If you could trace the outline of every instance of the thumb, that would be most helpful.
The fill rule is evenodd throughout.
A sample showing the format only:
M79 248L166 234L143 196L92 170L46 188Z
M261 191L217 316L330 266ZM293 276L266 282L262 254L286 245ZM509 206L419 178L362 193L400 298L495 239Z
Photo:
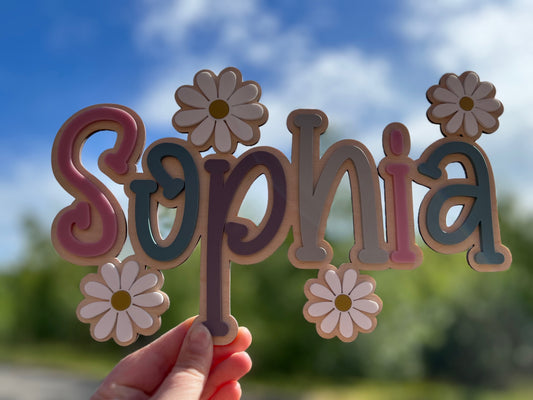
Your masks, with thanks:
M183 400L195 400L200 399L211 366L213 354L213 344L211 334L203 323L195 323L189 330L185 338L175 365L163 382L153 399L164 400L164 399Z

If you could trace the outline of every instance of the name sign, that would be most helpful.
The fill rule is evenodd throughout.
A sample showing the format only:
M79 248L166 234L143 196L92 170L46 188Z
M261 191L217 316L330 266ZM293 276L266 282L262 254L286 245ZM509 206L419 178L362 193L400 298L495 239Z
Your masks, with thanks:
M372 332L382 306L373 277L361 274L361 270L414 269L424 261L422 251L416 242L412 187L414 183L428 188L417 215L419 235L432 250L448 254L466 251L468 264L477 271L500 271L509 268L512 256L500 239L494 180L488 157L476 141L482 134L496 131L503 108L491 83L480 81L477 73L447 74L426 93L431 104L427 112L428 119L439 126L444 137L434 142L416 159L410 155L410 131L400 123L391 123L381 132L384 154L378 164L364 144L354 139L340 140L320 155L320 136L327 133L328 117L318 109L297 109L287 116L288 135L292 135L291 159L273 147L253 147L237 157L233 154L238 144L254 146L260 138L260 127L266 123L269 110L259 102L262 88L254 81L244 81L238 68L226 68L217 75L207 69L197 72L192 85L179 86L174 96L180 108L171 119L175 129L187 135L187 139L169 137L145 146L144 122L133 110L118 104L99 104L82 109L66 121L57 134L52 151L53 171L59 183L75 200L59 212L52 224L52 242L59 255L75 264L98 267L98 272L87 275L80 284L84 299L77 308L78 319L89 324L93 338L101 342L112 338L121 345L131 344L139 334L152 335L160 326L160 316L169 306L169 297L162 291L164 270L180 266L201 242L199 321L208 326L218 345L232 342L239 326L230 311L230 263L253 264L265 259L282 244L291 228L294 238L287 257L295 268L318 270L318 276L305 284L306 302L303 313L322 337L353 341L360 332ZM334 250L324 237L328 215L342 177L348 175L351 194L354 244L349 253L349 262L338 267L331 265ZM81 154L84 144L96 132L103 130L116 132L115 145L100 155L98 165L104 174L123 187L128 199L128 209L124 211L112 192L82 165ZM266 210L259 225L238 215L239 209L252 184L263 175L269 190ZM169 234L162 235L157 211L163 207L176 211ZM448 177L446 166L458 162L465 177ZM117 259L128 236L134 253L123 260ZM460 211L452 223L447 222L450 209L459 205Z

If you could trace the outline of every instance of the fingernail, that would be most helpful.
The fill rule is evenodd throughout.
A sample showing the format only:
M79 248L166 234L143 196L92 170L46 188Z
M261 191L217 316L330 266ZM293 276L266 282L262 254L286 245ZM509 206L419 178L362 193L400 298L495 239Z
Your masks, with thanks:
M212 346L212 340L211 335L208 329L202 323L198 323L193 325L189 334L189 341L191 350L199 353L203 353L211 344Z

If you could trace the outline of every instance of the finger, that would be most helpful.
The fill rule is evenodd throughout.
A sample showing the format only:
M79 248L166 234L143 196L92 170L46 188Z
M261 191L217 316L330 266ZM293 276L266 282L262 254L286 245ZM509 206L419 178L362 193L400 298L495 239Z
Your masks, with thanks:
M233 381L237 381L250 371L252 366L252 361L248 354L244 352L240 352L232 355L221 363L211 371L204 389L202 400L207 400L223 386L229 382Z
M172 368L176 361L184 339L195 318L190 318L168 332L150 344L124 358L110 373L99 388L95 395L96 398L128 398L122 396L121 393L131 392L131 390L136 390L141 393L150 394L156 390Z
M203 390L210 370L213 353L213 343L211 335L208 329L201 323L195 323L189 330L181 348L178 358L174 367L165 379L152 399L163 400L199 400Z
M217 366L220 362L224 360L233 354L236 353L242 352L248 349L252 341L252 337L250 332L247 328L243 327L239 327L237 335L233 342L227 345L221 346L214 346L214 351L212 369Z
M101 385L98 389L96 393L91 396L91 400L149 400L150 396L142 391L138 389L130 387L111 384L112 385Z
M236 381L232 381L227 383L221 387L219 389L209 400L239 400L242 394L242 390L240 384Z

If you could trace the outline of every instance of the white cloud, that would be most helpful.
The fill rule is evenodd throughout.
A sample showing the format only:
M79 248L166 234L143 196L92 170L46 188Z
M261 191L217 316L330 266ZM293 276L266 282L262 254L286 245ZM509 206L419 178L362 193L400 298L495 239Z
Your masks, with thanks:
M291 138L285 123L287 115L296 108L317 108L323 110L328 116L331 128L342 138L352 137L365 141L362 132L366 133L371 119L369 116L377 109L385 110L391 106L390 100L393 96L394 89L391 80L389 67L385 60L368 57L353 47L336 50L325 49L318 51L309 50L307 57L299 60L292 60L284 72L283 77L276 85L268 86L263 100L270 110L270 120L264 130L262 144L280 147L280 140L286 135L288 139L286 143L290 143ZM371 134L381 140L380 131Z
M253 71L259 71L264 81L259 81L263 90L262 102L269 108L269 120L263 128L260 144L286 148L290 145L291 137L286 128L286 117L294 108L320 108L328 114L331 126L342 129L348 136L365 130L364 120L377 109L390 107L394 89L390 73L389 63L383 58L367 55L355 47L329 48L311 41L310 27L294 24L283 24L277 14L260 7L259 2L223 1L212 7L207 7L203 1L193 7L185 1L177 0L147 8L146 21L141 21L139 34L143 36L143 46L163 39L170 57L166 66L154 76L154 80L140 97L136 108L147 124L149 132L151 125L168 131L172 115L178 110L173 97L174 89L184 84L191 84L195 72L203 68L209 68L216 72L229 65L239 67L243 73L243 78L256 80ZM202 32L203 25L216 23L211 32L216 39L200 54L190 48L198 32Z
M497 91L496 96L504 105L505 112L500 118L500 129L492 135L484 135L477 142L485 149L493 166L497 188L520 196L523 204L531 209L533 201L530 172L533 168L533 160L528 153L533 146L533 137L530 133L533 123L533 114L530 109L531 99L529 86L533 53L530 39L533 35L531 20L533 13L533 3L527 0L501 1L456 1L440 0L436 3L411 1L405 13L406 17L402 31L410 42L411 55L429 67L439 76L446 72L461 73L466 70L475 70L482 80L488 80L494 84ZM418 114L410 116L411 126L422 126L423 115Z
M483 80L488 80L494 83L497 89L497 96L519 124L533 124L533 114L529 112L530 94L524 87L530 79L530 70L533 63L533 51L530 39L533 35L533 25L530 20L533 13L533 2L525 0L495 1L475 2L464 8L460 6L462 2L456 1L457 5L448 13L437 7L426 7L424 2L411 2L410 17L405 23L404 32L413 42L416 49L420 50L427 63L436 71L461 73L466 69L475 70Z
M240 12L225 7L226 2L217 2L216 9L197 11L206 5L202 2L181 16L177 15L179 9L186 7L185 2L178 0L166 4L165 8L158 7L147 11L147 18L141 25L140 35L144 35L143 45L161 41L167 46L167 54L174 54L146 91L141 95L137 109L145 121L149 132L151 126L169 130L171 116L178 110L172 95L178 86L192 83L195 72L206 67L217 73L223 68L230 65L238 67L243 73L243 79L257 80L253 73L258 70L264 81L257 81L262 87L262 102L269 110L269 120L261 130L262 135L259 145L273 146L285 152L289 156L292 137L286 126L286 118L291 111L297 108L317 108L323 110L328 116L335 139L351 137L366 143L379 160L381 153L381 132L385 125L381 126L372 121L375 116L392 108L403 108L405 103L392 101L398 99L389 62L383 57L367 54L354 46L332 47L313 42L309 26L283 23L276 14L260 7L258 2L248 2ZM204 24L215 24L216 28L211 33L215 38L202 53L192 49L196 34L204 32ZM256 185L247 198L251 204L265 200L265 185ZM169 24L166 17L160 18L156 15L174 16ZM235 7L241 7L244 3L232 1ZM332 143L332 138L326 138L325 143ZM237 154L245 149L239 147Z
M262 31L268 33L273 27L268 16L257 12L259 5L256 0L222 0L214 2L207 0L170 0L166 1L144 1L144 17L139 23L138 35L139 43L147 47L159 45L182 50L196 45L199 40L199 33L207 36L201 39L205 52L224 44L229 46L249 39L251 29L242 29L253 27L256 32Z
M13 160L9 155L4 155L3 160L9 160L9 173L2 175L0 186L0 203L3 207L0 222L0 268L15 264L27 245L23 230L22 222L24 217L30 217L35 219L45 231L50 230L53 220L58 212L72 203L73 197L60 186L53 173L49 154L30 152ZM111 148L114 138L102 132L95 135L86 143L82 156L82 161L85 168L106 185L116 197L126 213L127 211L127 198L122 187L114 182L97 169L97 158L104 149Z
M0 220L0 258L3 267L7 263L13 263L20 254L25 244L21 224L23 217L30 216L36 218L43 227L49 227L53 218L52 212L62 204L67 205L69 201L67 193L62 190L55 180L50 167L50 162L48 158L31 156L26 159L20 158L11 165L12 174L2 177L2 183L0 187L0 202L3 206L4 211Z
M193 1L167 1L159 2L149 1L145 2L147 15L143 19L140 24L140 37L148 41L157 40L161 40L169 44L182 42L186 39L187 33L192 27L203 19L205 20L209 9L209 5L207 0L197 0Z

